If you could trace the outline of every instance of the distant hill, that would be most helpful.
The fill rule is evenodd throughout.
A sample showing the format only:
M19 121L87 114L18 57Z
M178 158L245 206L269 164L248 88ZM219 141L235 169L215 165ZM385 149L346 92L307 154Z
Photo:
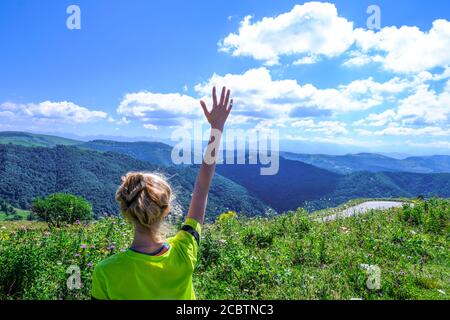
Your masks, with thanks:
M24 132L4 131L6 132L0 132L0 144L12 144L24 146L29 147L53 147L57 145L78 145L83 142L75 140L55 136L38 134Z
M156 165L171 166L172 164L171 155L172 147L163 143L155 142L120 142L104 140L96 140L84 143L80 147L101 151L108 151L120 153L128 155L136 159L148 162Z
M122 154L109 152L102 153L95 151L66 146L58 146L53 148L31 147L25 147L8 144L0 146L0 197L17 207L28 209L33 198L43 196L57 192L67 192L82 196L92 203L97 216L103 214L114 215L118 213L118 208L114 199L114 194L123 174L131 170L146 171L159 171L168 177L175 191L177 202L184 212L186 212L197 173L197 169L188 167L160 167ZM208 206L208 218L213 218L218 214L228 210L235 210L251 216L264 214L268 207L258 199L250 195L246 189L228 179L217 175L214 179L211 189Z
M450 156L437 156L409 157L405 159L396 159L382 155L365 153L357 154L352 154L340 156L330 155L320 155L300 154L283 152L282 156L288 159L304 162L327 170L342 174L346 174L359 171L380 172L402 172L425 173L450 173Z
M313 210L336 206L355 198L378 198L432 196L450 197L450 173L432 173L450 171L450 156L412 157L400 160L377 154L360 154L341 156L281 153L279 174L272 176L260 176L260 165L218 165L209 200L208 210L213 216L229 209L235 210L247 215L262 215L270 207L282 212L303 207ZM102 140L83 142L56 137L17 133L2 133L12 144L0 145L0 196L21 208L28 208L33 197L60 191L71 192L85 197L93 203L96 213L116 213L117 209L113 196L121 175L130 170L162 171L171 178L177 192L179 202L186 211L198 168L189 166L173 166L170 158L172 147L163 143L151 142L121 142ZM13 145L20 144L30 147L32 141L42 143L46 148L25 148ZM61 143L74 143L73 147L49 147Z
M294 210L300 207L305 207L309 210L317 210L336 206L356 198L391 198L406 197L413 198L421 195L427 197L437 196L444 197L450 197L450 173L432 174L424 174L400 172L373 173L369 172L357 172L345 175L339 174L297 161L280 158L280 165L279 174L272 176L259 176L259 165L219 165L217 171L222 175L238 183L257 196L263 201L278 211Z
M296 209L301 206L307 201L311 201L316 200L330 193L335 189L341 178L338 174L325 170L300 162L280 158L279 170L278 174L271 176L260 176L260 165L233 165L229 164L217 166L217 172L243 186L256 195L263 201L271 206L279 212Z

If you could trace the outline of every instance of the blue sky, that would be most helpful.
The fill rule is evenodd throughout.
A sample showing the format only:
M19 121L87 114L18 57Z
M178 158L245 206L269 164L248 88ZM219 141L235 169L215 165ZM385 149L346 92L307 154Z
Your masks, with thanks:
M87 137L96 135L167 138L178 127L190 128L193 121L202 120L198 98L207 98L211 84L228 85L235 91L236 105L230 120L230 128L259 129L277 129L290 150L301 152L355 152L359 151L400 152L413 154L450 153L450 68L450 3L443 1L336 1L328 2L276 1L230 1L223 3L216 1L58 1L6 0L0 2L0 130L19 130L53 133L69 133ZM66 26L67 6L77 4L81 11L81 30L69 30ZM368 30L366 9L372 4L377 4L381 10L381 30Z

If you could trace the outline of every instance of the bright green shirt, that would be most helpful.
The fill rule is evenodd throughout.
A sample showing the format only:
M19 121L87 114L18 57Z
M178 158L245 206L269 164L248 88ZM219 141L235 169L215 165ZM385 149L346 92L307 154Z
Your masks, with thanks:
M195 295L192 283L192 276L197 260L198 245L193 235L185 231L181 230L173 237L166 240L170 245L169 250L160 256L153 256L135 252L130 250L116 254L100 262L94 270L92 282L92 297L101 300L151 300L155 299L162 300L195 300ZM188 218L184 224L196 229L200 237L201 231L201 226L196 220Z

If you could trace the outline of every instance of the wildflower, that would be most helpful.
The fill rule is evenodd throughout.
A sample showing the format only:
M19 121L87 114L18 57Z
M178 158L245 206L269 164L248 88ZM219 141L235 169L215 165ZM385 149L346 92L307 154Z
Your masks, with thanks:
M97 247L95 245L91 245L90 247L91 249L95 249Z
M44 237L46 237L50 236L51 233L49 231L45 231L43 234Z
M93 265L92 261L91 263L90 261L87 265L88 268L91 268Z
M76 257L80 257L80 253L75 253L74 257L75 256Z
M80 248L83 250L84 250L88 247L84 244L83 244L79 246L81 247Z
M367 253L369 254L367 255L369 258L373 256L372 255L371 253Z
M76 225L80 225L81 223L81 221L80 220L76 220L75 223Z

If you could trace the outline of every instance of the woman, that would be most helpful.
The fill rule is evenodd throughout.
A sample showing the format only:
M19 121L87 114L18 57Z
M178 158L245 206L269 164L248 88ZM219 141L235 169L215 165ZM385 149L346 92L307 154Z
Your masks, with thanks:
M204 219L208 194L216 163L215 146L218 146L225 123L232 108L233 100L230 101L230 91L224 87L218 102L215 86L212 91L213 104L210 112L204 102L200 101L201 106L207 119L211 126L211 134L206 154L212 155L209 159L204 159L197 177L191 202L185 223L179 232L172 238L164 239L161 232L161 223L170 211L171 187L165 179L156 174L137 172L130 172L123 179L122 185L117 189L116 197L125 218L134 225L134 239L128 251L116 254L104 260L97 265L93 273L92 294L93 299L127 299L135 300L158 299L178 299L183 300L196 299L192 283L192 276L197 260L198 247L200 243L201 229Z

